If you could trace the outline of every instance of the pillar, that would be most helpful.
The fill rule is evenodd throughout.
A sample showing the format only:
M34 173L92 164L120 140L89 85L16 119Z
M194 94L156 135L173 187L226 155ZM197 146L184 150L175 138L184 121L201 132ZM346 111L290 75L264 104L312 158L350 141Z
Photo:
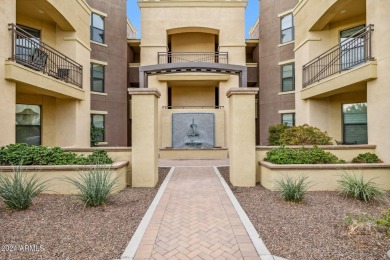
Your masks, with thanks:
M144 89L129 89L129 94L132 95L132 187L154 187L158 181L158 99L161 94L157 89L146 88Z
M229 149L230 171L230 181L234 186L247 187L256 186L256 159L255 118L255 96L259 89L257 88L232 88L226 93L229 100Z

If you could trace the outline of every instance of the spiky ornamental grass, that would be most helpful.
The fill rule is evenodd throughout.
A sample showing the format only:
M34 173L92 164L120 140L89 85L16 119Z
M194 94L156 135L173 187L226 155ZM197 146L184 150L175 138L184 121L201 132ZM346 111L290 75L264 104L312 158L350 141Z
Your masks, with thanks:
M33 199L46 189L47 189L47 182L41 182L39 178L35 174L31 177L27 177L27 175L20 166L18 166L13 168L13 175L9 176L4 174L5 173L0 173L0 197L9 208L17 210L23 210L28 208L32 203Z
M67 177L64 179L69 183L75 186L79 193L75 196L78 198L87 206L96 207L107 203L109 198L113 193L115 191L119 176L111 180L111 175L112 167L103 167L102 165L96 164L92 169L87 172L79 172L79 180Z
M377 186L377 184L372 180L376 178L365 181L362 174L357 174L354 172L346 172L340 175L341 179L338 181L340 186L339 188L342 195L350 197L366 202L373 200L379 201L383 201L385 198L385 192Z
M281 196L284 200L293 202L298 203L302 201L304 197L305 193L309 187L310 183L308 182L307 181L308 177L306 176L301 176L297 178L293 178L287 175L283 177L279 180L275 181L275 186L277 191L280 192Z

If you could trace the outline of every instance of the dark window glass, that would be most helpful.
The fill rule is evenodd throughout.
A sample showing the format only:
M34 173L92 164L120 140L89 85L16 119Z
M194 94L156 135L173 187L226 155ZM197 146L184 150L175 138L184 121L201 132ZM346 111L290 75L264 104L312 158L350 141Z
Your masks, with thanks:
M292 13L281 18L281 43L286 43L294 40L294 21Z
M41 107L37 105L33 105L17 104L16 107L16 143L26 143L30 145L41 145Z
M294 126L295 124L295 113L289 113L287 114L282 114L282 122L283 124L287 124L287 126Z
M104 115L92 114L91 117L91 126L92 124L95 128L100 129L97 139L100 142L104 142L105 138L105 117Z
M360 26L345 30L340 32L341 58L341 69L344 70L349 69L358 65L365 62L365 36L359 36L359 34L354 36L357 33L366 27L363 25Z
M288 65L284 65L281 67L282 79L282 92L293 91L295 88L295 79L294 64L286 64Z
M93 64L91 64L91 91L100 92L104 92L104 82L105 70L103 65Z
M352 104L343 104L343 142L346 144L367 144L368 142L367 116L367 103L356 103Z
M92 13L91 18L91 40L96 42L103 43L104 43L104 18L94 13Z

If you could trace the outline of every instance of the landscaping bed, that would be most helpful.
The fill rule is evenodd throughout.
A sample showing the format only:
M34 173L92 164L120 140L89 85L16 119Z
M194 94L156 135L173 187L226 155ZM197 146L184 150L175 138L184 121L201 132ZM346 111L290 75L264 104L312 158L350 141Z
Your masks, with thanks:
M351 234L348 226L344 221L346 214L369 214L376 218L390 207L390 201L382 203L374 202L366 203L340 196L337 192L321 191L308 192L301 204L290 203L283 200L278 193L266 189L259 185L252 188L236 188L231 186L229 179L229 167L220 167L220 172L231 188L237 199L247 214L269 250L274 255L293 260L300 259L385 259L385 254L390 248L390 239L386 234L375 230L358 229Z
M31 207L22 211L13 211L6 208L4 204L0 201L0 217L1 221L0 232L0 259L119 259L126 247L165 178L170 168L159 168L159 182L155 188L128 188L110 198L109 203L100 207L86 207L79 201L68 195L52 195L44 194L38 196ZM23 246L24 252L20 246Z

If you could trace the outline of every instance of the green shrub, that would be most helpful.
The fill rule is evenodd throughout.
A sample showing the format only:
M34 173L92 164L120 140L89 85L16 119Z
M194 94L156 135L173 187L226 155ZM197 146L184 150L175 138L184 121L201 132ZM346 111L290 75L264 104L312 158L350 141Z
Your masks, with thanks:
M281 133L279 142L283 145L331 145L332 138L328 136L326 132L323 132L318 128L304 124L306 125L288 127Z
M339 160L336 156L329 152L327 152L317 147L311 148L304 148L304 147L296 149L289 148L283 147L271 149L266 155L264 160L275 164L331 164L344 163L344 160Z
M376 220L375 223L379 226L387 228L387 234L390 235L390 207L386 212L382 213L381 218Z
M32 200L43 191L47 188L46 182L40 182L40 179L35 175L29 178L23 172L20 167L14 168L14 172L12 176L8 176L3 173L0 173L0 197L8 207L13 209L20 210L26 209L32 204Z
M384 191L377 186L378 185L371 180L365 181L362 174L358 175L359 174L345 172L341 176L341 180L338 181L340 185L340 193L346 196L352 197L361 201L368 202L372 200L376 200L380 201L384 199L385 195Z
M352 159L352 163L382 163L383 161L379 159L379 158L376 154L370 153L363 153L365 154L360 154L356 157Z
M281 179L276 181L275 184L276 190L280 192L281 196L284 200L298 203L302 201L304 197L305 193L309 187L309 183L306 181L308 177L304 177L302 176L298 178L295 179L289 176L283 176Z
M30 146L26 144L12 144L5 147L0 147L0 165L78 165L95 164L98 162L102 164L110 164L113 162L111 158L109 158L106 151L102 150L96 150L90 155L86 157L82 155L78 155L74 153L66 151L59 147L55 147L51 148L43 146Z
M268 139L269 145L273 145L273 146L277 145L281 145L280 140L281 135L288 127L286 123L282 124L279 124L270 126L269 129L269 135Z
M79 192L77 196L85 205L94 207L102 205L106 203L114 191L115 190L118 179L119 176L111 180L111 168L104 168L96 163L95 167L87 172L79 173L80 180L67 177L65 180L75 186Z

